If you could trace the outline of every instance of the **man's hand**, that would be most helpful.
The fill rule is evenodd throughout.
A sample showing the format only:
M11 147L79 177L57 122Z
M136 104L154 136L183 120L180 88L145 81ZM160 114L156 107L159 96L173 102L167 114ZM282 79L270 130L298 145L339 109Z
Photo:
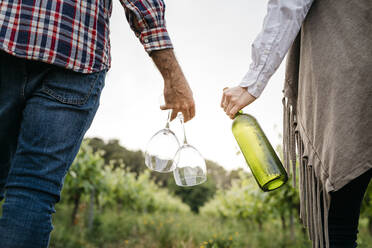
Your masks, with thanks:
M162 75L164 79L164 91L165 105L159 107L163 110L172 109L171 121L176 117L178 112L182 112L185 122L191 120L195 115L195 106L191 90L185 77L176 59L172 49L163 49L165 50L154 51L150 54L154 62Z
M250 94L248 93L247 89L239 86L235 87L229 88L224 88L223 90L223 94L221 102L221 106L229 117L232 119L234 118L237 112L257 99L256 98Z

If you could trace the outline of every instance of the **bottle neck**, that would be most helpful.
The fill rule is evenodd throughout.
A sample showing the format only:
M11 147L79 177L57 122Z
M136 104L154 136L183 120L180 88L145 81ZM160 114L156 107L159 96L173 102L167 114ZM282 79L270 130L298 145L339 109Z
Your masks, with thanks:
M242 110L241 110L237 113L236 114L234 118L234 121L237 117L242 116L243 116L244 119L250 119L256 121L257 121L255 117L250 114L242 112L244 111ZM239 119L241 119L240 117Z
M244 114L242 110L239 110L235 115L234 119L240 115L243 115Z

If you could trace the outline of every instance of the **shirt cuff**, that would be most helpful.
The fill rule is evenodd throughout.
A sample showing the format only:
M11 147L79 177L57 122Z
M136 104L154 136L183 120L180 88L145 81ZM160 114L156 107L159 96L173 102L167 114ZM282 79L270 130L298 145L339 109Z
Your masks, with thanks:
M239 86L244 87L246 87L248 92L256 98L258 98L262 93L267 83L267 80L262 78L262 75L261 70L258 70L250 69L243 79Z
M143 31L140 35L140 40L144 47L146 51L146 52L151 53L152 51L173 48L173 46L168 33L167 29L164 27L156 27L158 28L154 28L147 30Z

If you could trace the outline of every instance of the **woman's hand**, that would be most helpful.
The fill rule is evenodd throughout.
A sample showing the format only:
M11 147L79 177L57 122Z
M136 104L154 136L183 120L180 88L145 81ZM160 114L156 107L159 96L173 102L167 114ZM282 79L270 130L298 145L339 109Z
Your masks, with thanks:
M221 102L221 106L229 117L232 119L234 118L237 112L251 103L256 99L255 97L248 93L247 89L243 87L237 86L236 87L228 88L227 87L223 89L223 94Z

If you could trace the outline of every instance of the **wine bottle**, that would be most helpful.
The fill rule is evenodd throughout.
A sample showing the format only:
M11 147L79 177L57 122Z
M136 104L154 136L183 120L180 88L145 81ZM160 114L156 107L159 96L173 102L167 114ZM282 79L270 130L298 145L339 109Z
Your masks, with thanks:
M235 116L232 126L232 131L244 157L252 173L260 188L264 191L271 191L280 187L286 183L288 179L287 174L282 164L271 145L257 121L254 117L241 111Z

